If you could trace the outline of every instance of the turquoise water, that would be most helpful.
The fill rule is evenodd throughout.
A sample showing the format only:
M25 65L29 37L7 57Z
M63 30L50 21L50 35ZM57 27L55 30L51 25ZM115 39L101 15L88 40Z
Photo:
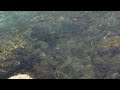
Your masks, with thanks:
M6 79L11 76L24 73L25 74L29 74L32 78L37 79L110 79L108 78L115 79L119 79L120 77L120 20L120 12L116 11L1 11L0 14L0 79Z

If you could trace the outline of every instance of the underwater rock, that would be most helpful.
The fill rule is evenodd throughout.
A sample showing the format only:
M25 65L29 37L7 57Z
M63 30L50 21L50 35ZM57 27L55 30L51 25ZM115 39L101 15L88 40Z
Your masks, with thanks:
M35 56L37 55L31 53L27 50L20 48L17 49L11 52L13 53L17 56L14 57L14 59L19 61L20 63L20 68L22 69L29 70L33 68L36 63L40 63L41 60L37 57L39 56Z
M15 75L8 78L9 79L34 79L29 76L30 75L24 74L17 74L19 75Z
M30 72L36 63L40 63L41 60L34 54L33 55L30 51L23 49L25 48L19 48L12 50L12 52L10 53L14 54L14 57L13 58L9 58L5 60L0 60L0 66L2 71L0 71L0 78L8 78L8 77L13 75L18 72L18 73L22 72L26 73L24 72Z
M120 57L119 59L120 53L120 48L114 47L107 49L99 49L94 52L91 56L91 60L94 72L95 72L97 78L102 78L100 79L105 78L106 78L110 75L115 72L119 73L120 69L120 65L119 67L120 61Z
M104 48L105 49L113 47L120 47L120 36L115 36L109 37L105 36L100 42L98 46L100 48Z

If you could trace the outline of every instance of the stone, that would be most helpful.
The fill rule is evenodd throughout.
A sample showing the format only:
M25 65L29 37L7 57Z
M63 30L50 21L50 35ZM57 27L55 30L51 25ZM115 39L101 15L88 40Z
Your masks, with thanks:
M11 76L11 77L7 79L33 79L33 78L26 74L19 74L17 75Z

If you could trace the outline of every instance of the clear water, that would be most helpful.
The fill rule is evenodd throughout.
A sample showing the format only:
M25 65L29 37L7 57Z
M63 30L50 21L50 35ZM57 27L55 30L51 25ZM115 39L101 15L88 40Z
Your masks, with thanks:
M0 79L6 79L14 75L21 74L29 74L32 78L37 79L107 79L111 78L112 79L120 79L120 12L116 11L1 11L0 14Z

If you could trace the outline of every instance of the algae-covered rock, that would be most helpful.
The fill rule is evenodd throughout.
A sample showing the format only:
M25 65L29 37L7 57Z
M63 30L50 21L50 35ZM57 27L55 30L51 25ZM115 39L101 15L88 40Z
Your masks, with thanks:
M0 61L0 76L1 76L0 78L5 78L9 76L9 75L13 75L19 71L23 69L26 70L30 69L38 59L34 58L38 56L34 56L36 55L32 54L32 50L30 50L31 47L30 46L25 39L24 39L17 37L13 39L6 42L1 45Z
M120 47L120 36L113 36L109 37L104 37L101 41L99 45L99 48L104 48L105 49L113 47Z

